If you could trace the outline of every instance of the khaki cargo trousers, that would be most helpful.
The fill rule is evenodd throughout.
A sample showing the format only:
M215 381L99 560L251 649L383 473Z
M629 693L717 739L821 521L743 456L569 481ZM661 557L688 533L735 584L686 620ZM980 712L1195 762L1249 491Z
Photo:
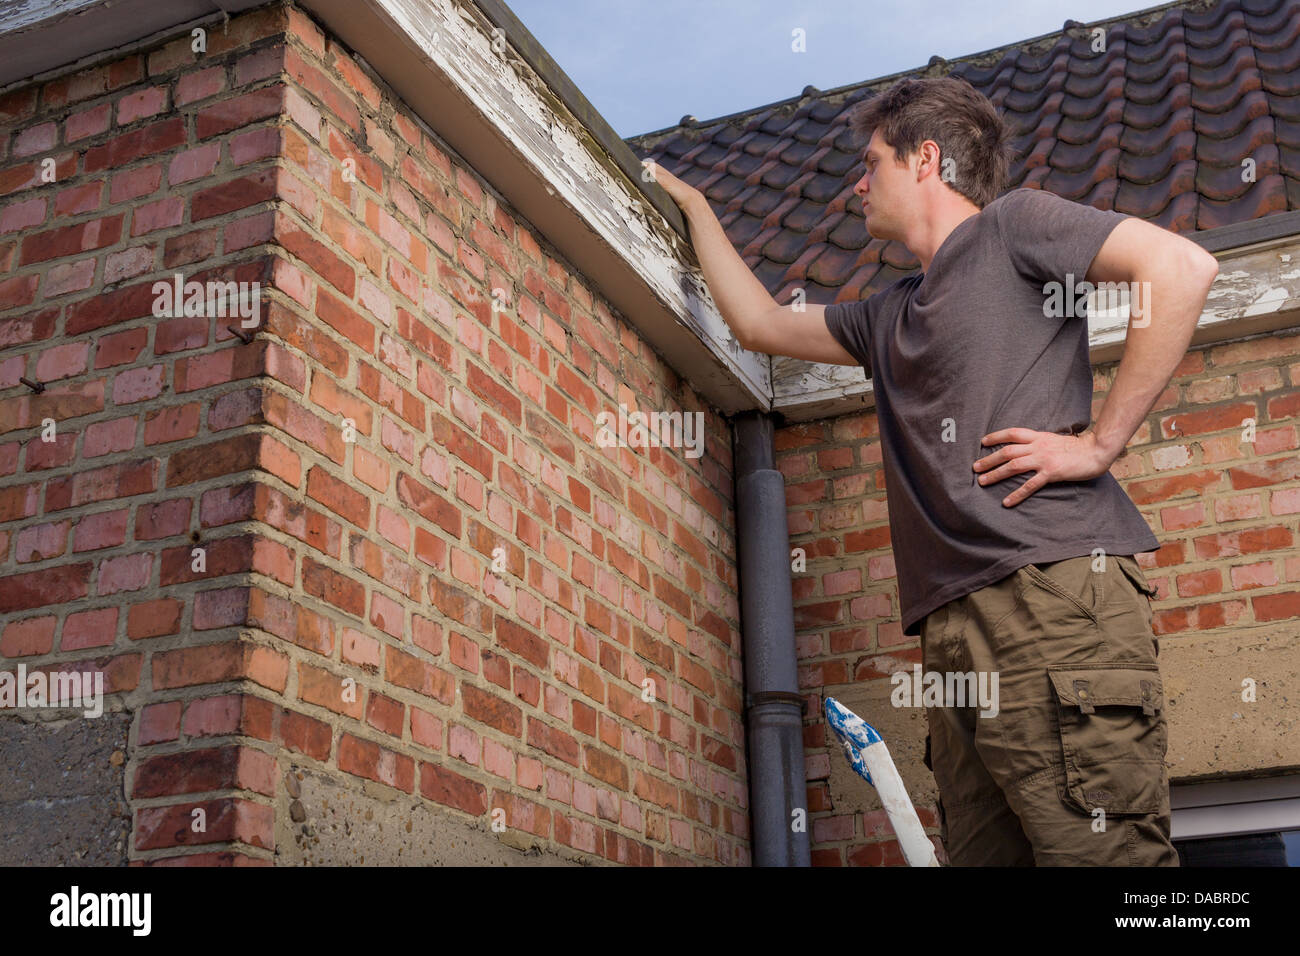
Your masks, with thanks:
M926 616L921 627L924 672L996 672L996 707L982 707L977 695L954 693L942 706L927 706L926 763L938 782L940 836L953 866L1179 866L1170 838L1169 788L1165 764L1168 730L1149 596L1155 593L1131 555L1098 555L1027 565L999 581L950 602Z

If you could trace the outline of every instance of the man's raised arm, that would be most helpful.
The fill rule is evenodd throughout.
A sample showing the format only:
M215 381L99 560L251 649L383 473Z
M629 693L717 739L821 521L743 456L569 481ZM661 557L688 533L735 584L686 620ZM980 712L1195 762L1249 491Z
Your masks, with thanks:
M1098 447L1108 464L1118 458L1185 355L1219 267L1214 256L1190 240L1141 219L1128 218L1115 227L1102 246L1085 278L1091 283L1124 283L1138 290L1140 314L1131 317L1125 348L1113 385L1093 429Z
M851 365L860 364L831 335L825 323L825 306L807 304L798 312L791 306L779 306L736 252L702 193L655 164L654 178L679 206L688 222L692 244L700 261L706 284L724 319L741 345L748 350L830 364Z

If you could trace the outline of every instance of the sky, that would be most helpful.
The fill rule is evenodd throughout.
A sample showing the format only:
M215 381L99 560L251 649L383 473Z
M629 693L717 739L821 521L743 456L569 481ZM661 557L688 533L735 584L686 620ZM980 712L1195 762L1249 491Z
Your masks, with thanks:
M1088 24L1160 5L1156 0L904 0L895 3L861 0L505 0L513 12L621 138L674 126L688 113L703 121L797 96L808 84L826 90L925 66L933 54L952 59L1060 30L1068 18ZM795 29L803 30L805 52L793 51Z

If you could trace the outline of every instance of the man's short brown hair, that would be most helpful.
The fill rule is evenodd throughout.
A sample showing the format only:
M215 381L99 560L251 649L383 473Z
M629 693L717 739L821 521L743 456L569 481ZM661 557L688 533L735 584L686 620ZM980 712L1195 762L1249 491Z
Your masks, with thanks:
M865 148L875 128L894 150L895 159L901 161L915 152L924 140L932 140L940 147L941 180L981 209L999 195L1007 177L1010 158L1009 131L991 102L961 77L921 79L904 79L859 105L849 117L850 127ZM944 165L945 158L955 162Z

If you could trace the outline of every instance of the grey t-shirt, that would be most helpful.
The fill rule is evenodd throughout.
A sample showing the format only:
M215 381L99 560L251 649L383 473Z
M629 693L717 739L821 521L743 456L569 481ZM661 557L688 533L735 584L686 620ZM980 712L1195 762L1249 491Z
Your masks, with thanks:
M1031 469L981 487L971 465L1009 443L981 446L983 435L1011 426L1076 435L1090 427L1093 389L1084 310L1077 307L1058 318L1045 315L1044 283L1058 281L1070 298L1070 282L1080 285L1109 232L1127 216L1074 203L1040 190L1023 188L1008 192L956 226L939 247L927 273L908 276L864 300L828 305L824 315L832 336L867 369L873 381L904 634L916 636L927 613L1029 565L1085 555L1099 548L1111 556L1155 550L1160 545L1142 516L1109 471L1089 481L1051 482L1011 508L1000 503L1035 474Z

